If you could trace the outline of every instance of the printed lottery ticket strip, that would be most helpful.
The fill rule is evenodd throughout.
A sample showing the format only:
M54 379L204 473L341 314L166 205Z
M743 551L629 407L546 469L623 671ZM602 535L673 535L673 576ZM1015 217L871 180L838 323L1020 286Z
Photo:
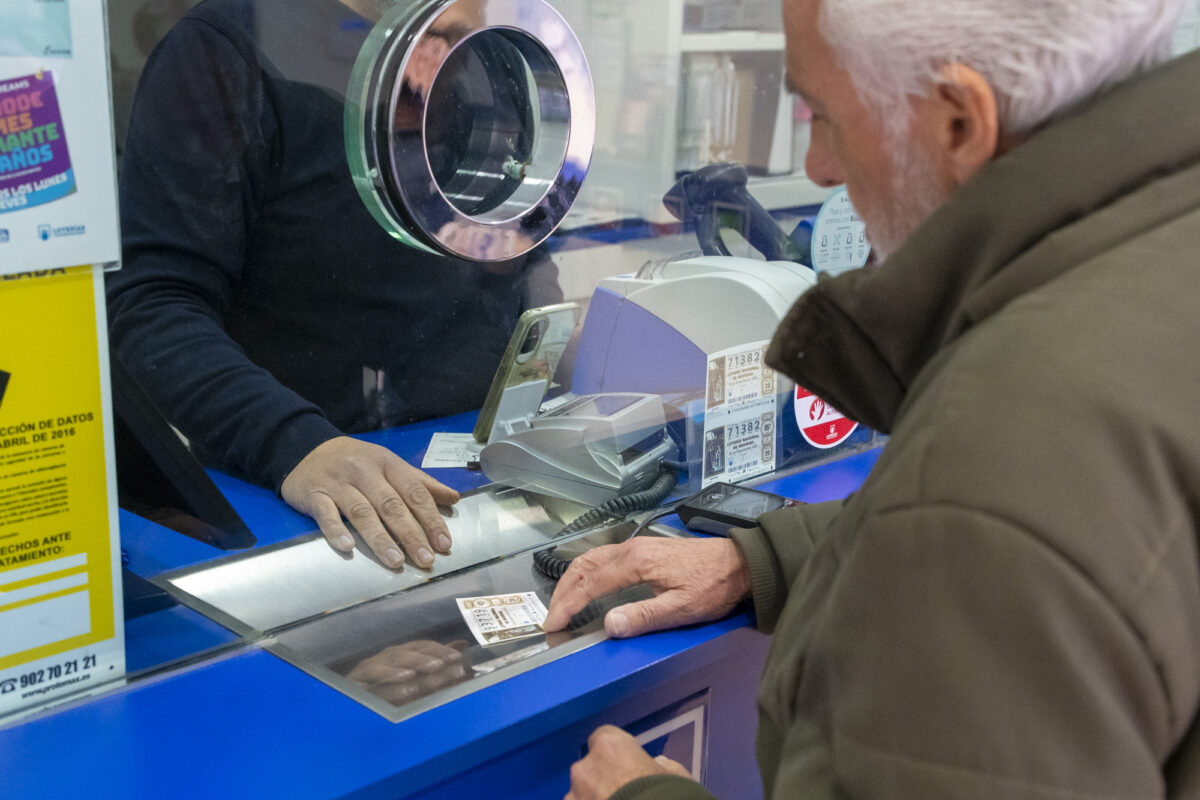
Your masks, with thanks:
M476 640L484 646L540 635L543 631L541 626L548 611L534 591L506 595L486 596L456 599L460 612Z
M735 482L775 469L775 424L777 409L775 373L763 361L767 342L758 342L727 350L708 356L708 387L704 428L703 487L719 481Z

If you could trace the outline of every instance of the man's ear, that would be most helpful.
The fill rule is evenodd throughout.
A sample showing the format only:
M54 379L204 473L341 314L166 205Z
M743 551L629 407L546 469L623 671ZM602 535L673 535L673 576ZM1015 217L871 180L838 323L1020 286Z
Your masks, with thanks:
M935 89L932 101L937 110L938 127L937 138L950 177L959 185L963 184L988 162L1000 154L1000 141L997 100L991 87L981 74L969 67L953 63L942 70L942 80Z

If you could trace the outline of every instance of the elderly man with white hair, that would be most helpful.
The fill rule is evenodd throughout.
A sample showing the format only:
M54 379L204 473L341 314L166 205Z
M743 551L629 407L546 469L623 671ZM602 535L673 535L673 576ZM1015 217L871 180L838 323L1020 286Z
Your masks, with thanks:
M606 630L616 637L715 618L752 597L759 628L775 634L759 692L758 758L767 798L1037 799L1200 797L1200 567L1196 529L1200 506L1200 149L1200 54L1167 61L1182 0L785 0L788 78L815 113L807 173L825 185L845 183L882 258L876 266L824 280L798 300L773 339L768 362L856 420L891 435L873 471L857 493L844 502L776 511L727 539L634 541L594 550L574 563L555 592L546 627L559 628L592 598L644 580L657 597L608 612ZM674 762L651 758L619 729L604 726L591 736L589 754L572 768L570 800L708 797Z

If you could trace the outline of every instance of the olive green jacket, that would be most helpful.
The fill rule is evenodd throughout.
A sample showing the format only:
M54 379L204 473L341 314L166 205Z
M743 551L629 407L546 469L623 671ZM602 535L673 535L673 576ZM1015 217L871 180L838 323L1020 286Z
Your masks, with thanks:
M824 280L797 302L774 338L767 360L853 418L891 435L870 477L848 502L766 514L755 529L734 534L750 565L759 627L776 635L760 686L758 754L766 796L782 800L840 798L1071 800L1200 796L1200 569L1196 539L1200 504L1200 54L1123 84L1045 129L983 170L881 267ZM682 779L649 778L623 788L617 799L707 797Z

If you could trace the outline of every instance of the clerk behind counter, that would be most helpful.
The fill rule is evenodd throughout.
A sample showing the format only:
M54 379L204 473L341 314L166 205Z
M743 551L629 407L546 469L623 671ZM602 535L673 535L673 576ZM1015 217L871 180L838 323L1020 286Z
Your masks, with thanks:
M346 518L385 564L427 567L452 544L437 506L455 503L458 494L380 447L344 436L478 408L520 311L561 300L556 269L542 253L486 266L430 255L400 245L373 220L352 183L343 143L344 96L356 54L386 1L370 0L204 0L171 29L150 55L137 89L119 177L124 266L108 278L111 347L124 366L203 461L277 490L292 507L314 518L333 547L346 552L355 547ZM441 151L431 147L431 161L449 157L469 122L470 106L459 103L459 118L449 119ZM527 102L515 87L511 106Z

